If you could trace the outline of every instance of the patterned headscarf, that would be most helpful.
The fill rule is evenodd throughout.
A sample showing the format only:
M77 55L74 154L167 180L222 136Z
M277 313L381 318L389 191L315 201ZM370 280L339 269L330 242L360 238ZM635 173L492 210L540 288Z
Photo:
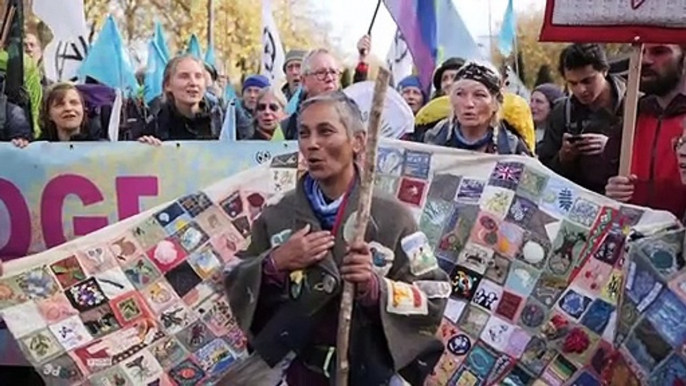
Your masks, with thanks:
M503 97L502 92L502 78L498 72L490 64L473 61L469 61L457 71L455 78L455 82L462 79L467 79L476 81L483 84L495 98L502 102Z

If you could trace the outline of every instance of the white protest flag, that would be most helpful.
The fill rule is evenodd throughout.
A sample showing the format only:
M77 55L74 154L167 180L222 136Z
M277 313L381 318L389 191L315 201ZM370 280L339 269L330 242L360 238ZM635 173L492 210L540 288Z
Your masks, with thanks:
M73 78L88 52L88 37L89 31L86 23L83 0L33 0L33 11L52 31L54 38L44 49L44 68L46 77L53 81L67 80Z
M271 0L262 0L262 32L263 50L261 70L262 74L268 77L272 82L282 80L285 76L283 71L283 67L285 60L285 56L279 33L272 13Z
M391 72L394 84L398 84L403 78L412 74L413 59L405 40L398 28L387 56L387 63L388 67Z
M119 131L121 119L121 113L123 106L123 94L120 89L116 89L116 98L113 105L111 114L108 126L108 137L110 142L117 142L119 137Z

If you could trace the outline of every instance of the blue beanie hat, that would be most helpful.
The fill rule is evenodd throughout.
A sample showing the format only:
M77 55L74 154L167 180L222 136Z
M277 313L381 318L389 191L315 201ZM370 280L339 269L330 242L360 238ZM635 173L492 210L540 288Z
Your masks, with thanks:
M412 75L406 77L399 82L397 88L401 93L403 89L407 87L414 87L420 90L422 94L424 101L422 102L426 102L427 96L424 90L422 89L419 77Z
M242 87L242 92L245 92L246 89L250 87L256 87L262 89L270 87L270 80L266 76L260 75L251 75L244 80Z

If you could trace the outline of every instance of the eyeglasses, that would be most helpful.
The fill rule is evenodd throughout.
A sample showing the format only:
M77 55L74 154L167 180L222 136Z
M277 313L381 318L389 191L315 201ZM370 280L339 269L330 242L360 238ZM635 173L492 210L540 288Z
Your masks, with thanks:
M330 75L335 79L333 80L340 78L342 72L338 70L334 69L321 69L313 72L309 72L308 75L314 75L317 80L321 81L325 81L328 75Z
M280 110L280 106L278 104L272 103L269 104L259 103L256 108L257 112L262 112L268 109L273 112L277 112Z

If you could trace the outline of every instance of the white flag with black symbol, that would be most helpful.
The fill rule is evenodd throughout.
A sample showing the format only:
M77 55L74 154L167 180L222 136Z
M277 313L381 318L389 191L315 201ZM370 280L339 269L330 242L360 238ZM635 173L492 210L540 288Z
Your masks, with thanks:
M406 77L412 74L413 59L405 40L399 29L396 32L394 39L387 56L387 65L393 77L394 84L396 84Z
M279 81L286 77L283 71L283 67L285 60L285 56L279 33L272 13L271 0L262 0L262 35L263 49L261 70L262 74L268 77L272 82Z
M59 81L68 80L76 76L77 71L87 55L89 46L88 39L89 31L86 23L83 0L33 0L33 13L45 23L51 30L54 37L52 41L45 47L43 64L46 77L53 81Z

